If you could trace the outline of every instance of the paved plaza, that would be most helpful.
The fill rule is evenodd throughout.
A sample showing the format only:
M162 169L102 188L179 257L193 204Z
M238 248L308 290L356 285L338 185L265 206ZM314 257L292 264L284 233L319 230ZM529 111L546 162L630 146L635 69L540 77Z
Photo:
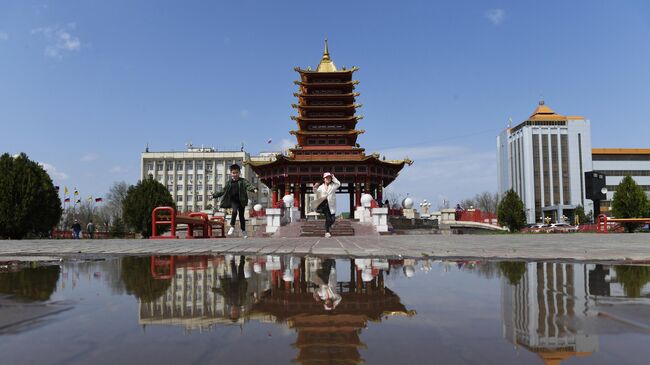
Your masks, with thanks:
M354 257L412 257L504 259L610 261L650 262L650 234L515 234L511 235L401 235L370 237L297 238L251 238L247 239L233 238L210 239L120 240L42 240L0 241L0 256L63 256L108 254L127 255L171 254L177 255L194 254L217 254L234 253L250 255L282 254Z

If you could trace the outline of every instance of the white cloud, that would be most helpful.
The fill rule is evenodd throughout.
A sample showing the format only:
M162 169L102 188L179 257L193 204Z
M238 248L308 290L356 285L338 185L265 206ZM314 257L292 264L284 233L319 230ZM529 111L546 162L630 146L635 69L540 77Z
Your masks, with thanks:
M93 153L88 153L83 156L82 156L80 160L83 162L91 162L96 160L100 157L97 154Z
M498 26L499 25L505 20L505 16L506 16L505 10L501 9L490 9L485 13L485 17L493 24Z
M43 36L47 42L45 49L45 56L53 58L62 59L66 52L80 51L82 45L80 39L72 34L76 27L76 23L69 23L63 27L45 27L32 29L31 34L39 34Z
M117 165L115 166L113 166L109 171L109 172L114 173L124 173L128 171L128 169L124 167Z
M395 159L408 157L415 161L412 166L405 166L398 177L386 190L404 195L408 193L417 203L425 199L435 204L444 199L449 200L452 205L465 198L471 197L482 191L496 191L496 153L492 151L473 151L463 147L453 146L430 146L426 147L413 147L393 148L381 152L388 159Z
M4 32L5 31L0 31L0 41L4 41L9 39L9 37L8 33Z
M56 167L48 163L40 163L40 164L47 172L53 180L67 180L70 176L64 172L60 171L58 171Z
M282 151L284 151L294 147L295 143L294 143L289 139L282 139L280 143L280 148L278 148Z

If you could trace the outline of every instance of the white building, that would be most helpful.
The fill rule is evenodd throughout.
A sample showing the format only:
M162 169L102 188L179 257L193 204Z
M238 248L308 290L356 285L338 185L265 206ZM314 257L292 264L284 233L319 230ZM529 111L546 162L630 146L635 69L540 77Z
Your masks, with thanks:
M253 171L245 162L250 160L251 156L245 151L217 151L212 148L194 147L190 145L186 151L152 152L146 151L141 154L141 180L151 176L167 188L176 202L179 211L199 211L212 209L216 203L212 198L212 193L222 190L229 176L229 166L236 163L242 167L241 176L257 186L258 194L248 194L254 204L259 203L266 207L270 199L268 188L259 180Z
M541 101L535 111L528 119L513 127L504 130L497 138L497 153L498 187L500 194L512 188L520 197L525 205L527 222L532 223L539 222L545 217L550 217L554 221L559 221L564 217L571 219L577 206L582 204L587 214L593 210L593 203L585 198L584 171L592 171L591 136L590 121L580 116L564 116L556 113Z
M606 200L601 202L601 212L606 213L609 209L613 195L623 178L627 175L631 176L646 192L650 197L650 149L620 148L595 148L592 150L593 170L603 173L606 177L606 187L608 191Z

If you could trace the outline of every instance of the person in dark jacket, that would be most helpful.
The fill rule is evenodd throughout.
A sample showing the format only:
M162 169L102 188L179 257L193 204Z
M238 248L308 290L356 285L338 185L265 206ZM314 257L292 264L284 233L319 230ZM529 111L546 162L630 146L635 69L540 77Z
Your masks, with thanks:
M227 234L231 236L234 232L234 228L237 216L239 215L241 229L243 238L247 238L244 213L246 205L248 204L248 192L255 192L258 190L247 180L240 177L241 169L239 165L235 164L230 166L230 173L231 177L225 185L224 189L213 194L213 198L216 199L222 197L220 205L221 208L232 208L232 212L230 224L231 226Z
M81 225L78 221L78 220L75 219L73 224L71 228L72 228L72 238L74 239L78 239L80 238L81 230L82 230Z

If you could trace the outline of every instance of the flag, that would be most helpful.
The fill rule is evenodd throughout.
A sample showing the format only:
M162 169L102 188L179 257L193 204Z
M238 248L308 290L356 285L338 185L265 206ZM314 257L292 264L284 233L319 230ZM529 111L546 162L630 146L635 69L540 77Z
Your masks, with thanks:
M95 198L95 202L102 202L103 200L101 197L99 198Z
M88 202L91 202L93 199L92 195L91 197L90 195L87 199Z
M77 199L75 202L75 204L81 203L81 199Z
M79 193L77 189L76 190L76 186L74 190L74 195L77 196L79 195Z
M271 144L272 143L272 139L268 139L267 144Z
M66 197L69 193L67 186L65 186L64 189L64 194Z
M67 196L64 200L65 203L69 203L70 202L70 198L68 197Z

